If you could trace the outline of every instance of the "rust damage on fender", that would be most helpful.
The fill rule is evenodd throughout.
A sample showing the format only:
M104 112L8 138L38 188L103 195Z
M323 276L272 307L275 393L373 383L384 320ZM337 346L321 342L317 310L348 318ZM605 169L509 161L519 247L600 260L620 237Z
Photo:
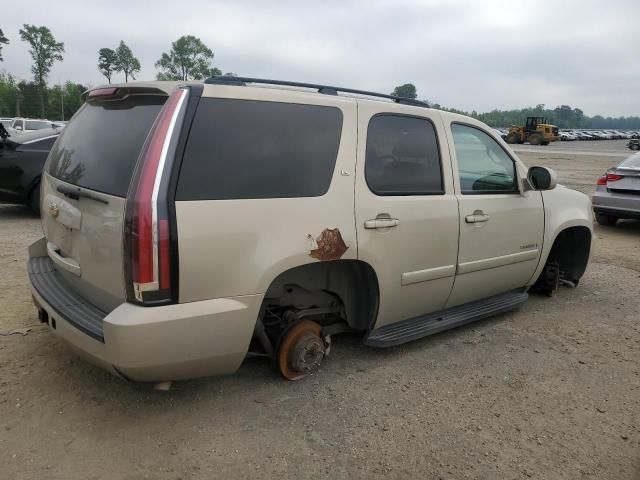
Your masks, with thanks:
M340 259L349 248L345 243L338 228L331 229L327 228L315 239L316 248L311 250L309 254L311 257L323 261L328 261ZM308 239L313 240L313 238L310 234Z

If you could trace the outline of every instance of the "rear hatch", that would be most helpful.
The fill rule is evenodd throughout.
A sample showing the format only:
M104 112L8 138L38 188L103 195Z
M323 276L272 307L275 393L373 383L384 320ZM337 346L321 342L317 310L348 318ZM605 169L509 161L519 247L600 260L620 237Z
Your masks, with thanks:
M43 174L41 211L49 256L64 279L76 293L107 313L126 300L123 243L126 199L140 153L147 137L173 86L163 87L137 85L97 89L89 93L85 103L69 123L50 152Z

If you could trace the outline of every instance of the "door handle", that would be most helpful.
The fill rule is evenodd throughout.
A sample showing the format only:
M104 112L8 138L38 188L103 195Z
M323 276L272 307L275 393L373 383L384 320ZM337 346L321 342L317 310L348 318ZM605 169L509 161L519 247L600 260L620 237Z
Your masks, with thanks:
M377 218L375 219L365 220L364 225L365 229L381 229L395 227L400 223L398 219L392 218Z
M478 223L487 222L490 218L488 214L486 214L481 210L476 210L470 215L466 215L465 218L465 222L468 223Z

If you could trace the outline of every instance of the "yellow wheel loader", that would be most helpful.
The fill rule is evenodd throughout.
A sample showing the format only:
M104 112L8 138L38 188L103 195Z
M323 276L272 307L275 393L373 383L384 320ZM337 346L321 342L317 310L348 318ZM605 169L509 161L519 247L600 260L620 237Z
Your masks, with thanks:
M551 142L559 140L559 131L557 126L551 124L547 124L544 117L527 117L525 126L511 126L505 139L508 144L522 144L527 142L533 145L547 145Z

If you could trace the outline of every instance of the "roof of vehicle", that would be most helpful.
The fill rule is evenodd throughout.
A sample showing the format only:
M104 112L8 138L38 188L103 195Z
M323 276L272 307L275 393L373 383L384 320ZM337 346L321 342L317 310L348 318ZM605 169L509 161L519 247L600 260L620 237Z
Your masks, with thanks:
M37 118L19 117L14 117L13 120L17 120L36 121L40 121L49 122L51 121L47 119Z
M348 88L306 83L233 76L216 76L203 81L138 81L125 83L101 85L84 92L83 99L87 96L89 92L96 90L114 88L139 89L159 89L168 94L180 85L207 84L230 86L246 86L268 88L276 88L280 90L305 91L309 93L324 95L337 95L341 93L347 94L342 96L366 100L390 100L398 104L430 108L427 103L417 100L379 93Z
M279 80L223 75L211 77L204 81L205 84L214 84L230 86L245 86L250 83L252 86L287 87L295 89L300 89L315 90L317 94L328 95L337 95L340 93L345 93L351 95L370 97L377 99L383 98L401 104L424 107L430 107L427 103L422 101L393 95L350 88L309 83Z

